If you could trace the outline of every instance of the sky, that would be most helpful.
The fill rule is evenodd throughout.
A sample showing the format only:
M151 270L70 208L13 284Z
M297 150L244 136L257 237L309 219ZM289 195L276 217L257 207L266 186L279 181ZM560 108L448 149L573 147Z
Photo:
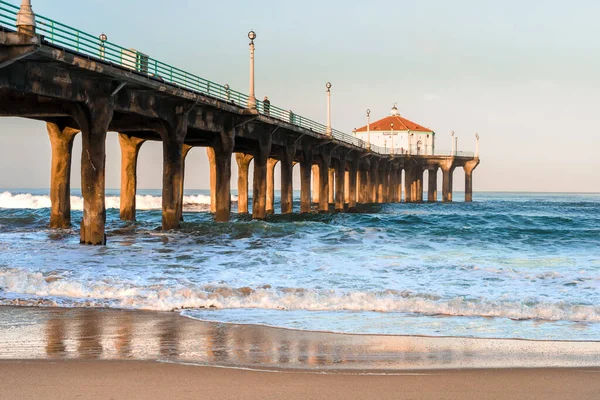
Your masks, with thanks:
M256 97L269 96L272 104L323 123L326 119L325 82L332 82L332 126L346 132L366 124L365 109L372 109L372 120L386 117L395 102L402 116L435 130L437 150L450 150L450 131L455 131L459 138L459 150L474 151L476 131L480 136L481 163L474 173L474 191L600 192L600 38L600 2L581 0L569 2L549 0L512 1L457 0L385 1L316 0L294 1L186 1L168 2L156 0L31 0L35 12L93 34L105 33L111 42L143 52L172 65L245 93L248 89L248 30L256 30ZM49 187L50 147L44 123L16 118L1 118L0 123L0 188L45 188ZM140 188L161 188L162 146L158 143L145 143L141 149L137 181ZM208 188L209 172L204 148L191 151L186 168L186 188ZM111 132L107 138L107 188L119 188L120 156L117 135ZM72 187L80 187L80 137L75 142ZM455 173L455 190L462 190L464 173L458 169ZM234 162L232 188L236 188L236 168Z

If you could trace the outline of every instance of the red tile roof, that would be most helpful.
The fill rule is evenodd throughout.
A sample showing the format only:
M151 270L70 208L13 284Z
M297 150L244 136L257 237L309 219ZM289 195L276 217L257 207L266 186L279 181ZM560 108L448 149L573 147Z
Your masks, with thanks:
M371 123L370 124L370 131L391 131L391 123L395 124L394 125L394 130L400 131L411 130L409 131L428 132L433 132L431 129L424 127L413 122L398 115L392 115ZM367 132L367 127L366 125L356 130L356 132Z

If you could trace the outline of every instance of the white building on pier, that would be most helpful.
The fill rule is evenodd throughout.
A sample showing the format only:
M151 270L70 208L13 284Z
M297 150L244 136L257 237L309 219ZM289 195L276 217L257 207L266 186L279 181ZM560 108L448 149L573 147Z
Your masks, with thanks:
M370 141L372 145L388 149L395 154L430 155L434 155L435 151L435 133L430 129L415 123L401 116L396 106L394 105L389 116L379 120L372 122L356 130L356 137L368 142L370 136Z

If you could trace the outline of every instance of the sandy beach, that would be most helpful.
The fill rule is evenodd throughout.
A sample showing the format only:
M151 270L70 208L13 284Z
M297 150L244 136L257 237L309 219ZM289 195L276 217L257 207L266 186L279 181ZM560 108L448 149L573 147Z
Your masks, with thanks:
M107 362L99 361L2 361L0 365L0 373L5 384L0 385L0 399L140 399L159 398L182 399L216 398L221 399L353 399L479 399L597 399L600 392L599 369L553 369L457 370L406 372L398 372L390 376L373 376L353 374L324 374L300 372L264 372L148 362L122 361Z
M315 399L319 398L442 399L597 399L600 393L599 342L549 342L514 340L356 335L287 330L260 326L223 324L199 321L168 313L103 309L72 309L29 307L0 307L0 374L3 378L0 393L1 399L174 398L264 398Z

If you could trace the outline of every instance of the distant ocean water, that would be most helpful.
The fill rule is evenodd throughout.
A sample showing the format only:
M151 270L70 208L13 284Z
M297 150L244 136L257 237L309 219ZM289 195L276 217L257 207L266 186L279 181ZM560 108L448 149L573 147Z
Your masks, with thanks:
M137 223L124 223L118 219L118 191L107 192L107 247L80 247L77 232L82 200L78 192L72 193L74 231L52 231L47 228L50 204L47 190L0 190L0 304L36 306L105 307L179 311L186 317L237 323L274 325L287 328L355 333L543 339L556 340L600 340L600 194L552 194L476 193L474 203L432 204L394 204L361 206L357 213L272 216L266 221L253 221L247 216L232 215L232 223L216 224L208 212L208 191L186 192L182 231L161 233L160 191L139 191Z

